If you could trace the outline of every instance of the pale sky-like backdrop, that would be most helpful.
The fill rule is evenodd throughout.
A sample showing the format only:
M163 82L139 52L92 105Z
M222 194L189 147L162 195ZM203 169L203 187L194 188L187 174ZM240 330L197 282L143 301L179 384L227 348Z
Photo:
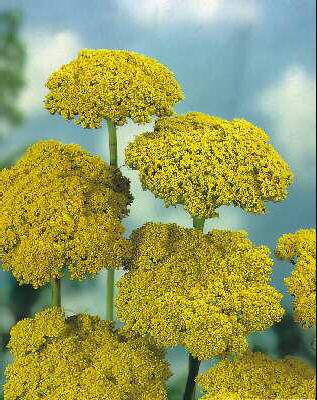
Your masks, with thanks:
M221 218L207 221L205 231L212 228L245 229L256 244L268 245L273 252L278 237L285 233L315 226L315 152L316 130L315 1L311 0L78 0L0 0L0 10L18 8L22 10L23 22L21 33L27 49L26 86L17 102L25 114L25 121L21 128L13 130L1 145L0 158L5 158L27 144L42 139L56 139L66 143L76 143L108 160L106 126L96 130L85 130L58 116L52 116L41 106L45 92L44 83L51 72L73 59L81 48L108 48L133 50L155 58L170 68L183 88L186 99L175 107L177 112L199 111L229 119L244 118L263 129L270 135L272 144L291 167L295 175L295 183L290 187L287 199L282 203L269 204L267 215L253 216L238 208L222 207L219 211ZM135 199L129 217L123 220L128 232L148 221L173 222L190 227L191 220L180 207L166 209L161 201L148 192L142 192L136 173L123 166L121 171L131 179ZM103 314L104 273L97 280L93 295L87 290L69 294L65 292L64 302L70 310ZM123 148L136 134L151 129L152 125L140 126L131 123L118 129L119 165L123 165ZM289 264L275 260L273 284L284 293L283 278L290 273ZM284 304L289 308L290 298L286 294ZM1 273L2 284L9 274Z

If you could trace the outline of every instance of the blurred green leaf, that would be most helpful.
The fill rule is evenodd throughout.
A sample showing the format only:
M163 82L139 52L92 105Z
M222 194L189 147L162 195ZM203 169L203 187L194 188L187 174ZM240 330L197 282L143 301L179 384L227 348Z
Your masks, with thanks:
M21 13L15 10L0 12L0 94L0 138L5 135L7 128L12 125L15 126L22 122L22 114L17 105L17 97L24 85L24 77L23 77L26 55L25 47L19 37L19 33L21 22Z

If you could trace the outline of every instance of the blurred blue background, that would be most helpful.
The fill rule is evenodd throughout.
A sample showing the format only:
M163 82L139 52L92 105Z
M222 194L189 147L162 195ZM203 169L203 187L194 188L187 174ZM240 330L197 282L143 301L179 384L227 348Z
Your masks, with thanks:
M271 138L271 142L291 167L295 175L295 183L290 187L288 197L284 202L268 205L268 214L255 217L233 207L221 207L219 219L208 220L205 231L213 228L246 229L254 243L268 245L273 251L278 237L284 233L315 226L315 130L316 126L315 1L311 0L125 0L76 0L34 1L2 0L0 4L0 121L0 167L10 165L31 142L52 138L67 143L78 143L84 148L108 160L106 126L96 130L85 130L57 116L51 117L42 106L45 93L44 82L52 71L76 56L77 51L83 48L109 48L133 50L155 58L170 68L183 88L186 99L175 107L177 112L199 111L229 119L236 117L244 118L265 129ZM276 259L273 276L273 285L285 294L283 303L288 313L283 323L263 333L250 335L251 348L262 350L276 357L288 354L297 354L313 363L314 357L309 344L312 332L300 329L292 321L291 297L285 292L283 278L291 273L291 266ZM119 163L124 174L131 179L134 201L130 214L124 221L127 234L147 221L175 222L187 227L191 227L191 220L180 207L166 209L151 193L142 191L136 174L123 165L123 150L136 134L151 129L152 123L141 127L130 123L118 129ZM16 321L41 309L50 303L49 287L35 291L26 286L19 288L8 273L0 271L0 332L2 339L0 377L9 357L5 349L9 329ZM83 311L104 316L104 300L105 272L96 278L82 283L64 282L63 303L68 314ZM187 366L186 353L177 347L167 352L174 374L169 383L170 398L179 399ZM13 52L5 51L6 46L13 48ZM202 369L207 368L208 362L202 364Z

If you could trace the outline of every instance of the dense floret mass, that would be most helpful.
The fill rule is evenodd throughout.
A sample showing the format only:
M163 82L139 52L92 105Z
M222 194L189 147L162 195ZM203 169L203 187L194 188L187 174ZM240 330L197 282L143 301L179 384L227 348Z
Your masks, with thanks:
M213 367L201 374L195 379L198 383L207 393L201 400L239 400L254 399L258 400L277 399L292 399L296 400L303 399L315 399L316 394L315 385L315 373L314 369L302 361L293 357L287 357L283 359L275 360L269 358L265 355L260 353L248 353L232 360L228 359L221 361Z
M31 284L36 288L49 282L52 277L59 278L63 275L64 266L68 268L71 278L80 280L89 275L94 275L103 268L121 268L123 258L129 254L130 248L129 241L123 237L123 228L120 219L128 213L128 206L132 201L128 179L122 176L120 170L105 163L101 158L91 155L76 145L65 145L55 141L43 141L31 146L20 160L11 169L3 169L0 173L0 257L3 261L3 268L10 271L21 284Z
M245 400L247 399L242 399L239 395L235 393L221 392L222 393L218 393L216 397L211 394L205 394L202 398L201 396L200 400ZM255 399L252 399L252 400L256 400ZM259 400L260 399L256 399L257 400Z
M118 282L117 312L118 318L125 322L130 329L141 334L150 334L161 346L174 346L180 344L187 348L192 355L200 359L208 359L214 356L234 352L243 352L247 350L246 336L252 331L265 329L281 319L283 312L280 303L282 295L269 284L273 261L269 258L269 249L264 246L255 247L247 238L247 233L243 231L232 232L228 231L214 230L205 235L200 230L183 228L173 224L148 223L135 230L130 237L133 248L133 254L125 267L129 270Z
M166 206L182 203L184 207L191 215L202 218L210 218L218 215L216 209L223 205L232 205L242 207L246 212L259 213L265 213L265 201L280 201L286 198L288 185L292 182L293 176L288 166L268 141L269 137L263 130L242 119L236 119L229 121L197 112L192 112L184 115L157 119L153 132L146 132L137 136L133 142L128 145L125 153L126 165L138 171L143 188L152 191L155 196L164 200Z
M284 280L286 284L289 292L294 298L295 319L305 327L310 327L316 324L316 233L315 229L301 229L296 232L282 235L279 239L275 253L280 259L289 261L295 264L295 268L289 277Z
M166 400L165 380L170 376L168 365L163 359L164 353L148 338L142 338L130 333L124 328L115 331L111 323L86 314L75 315L66 319L62 311L56 307L39 313L33 318L24 319L12 328L10 341L8 346L14 357L13 362L6 368L6 382L4 388L4 400L41 400L45 399L72 400L122 400L127 399L150 400Z
M45 106L51 114L58 113L68 120L73 120L85 128L100 128L102 119L107 118L117 125L123 125L127 122L127 118L131 118L135 123L145 123L150 122L153 116L167 116L172 114L174 104L183 98L182 91L173 74L167 67L161 64L156 60L135 52L120 50L93 50L85 49L80 51L77 58L71 62L63 66L49 77L46 86L50 91L45 98Z

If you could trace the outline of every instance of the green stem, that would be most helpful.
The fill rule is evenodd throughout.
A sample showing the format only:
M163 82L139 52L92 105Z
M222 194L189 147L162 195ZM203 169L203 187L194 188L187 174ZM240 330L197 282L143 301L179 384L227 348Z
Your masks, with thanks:
M194 216L192 217L193 221L193 227L202 231L203 232L205 220L204 218L194 217Z
M112 269L108 269L107 273L106 292L106 319L112 321L114 320L114 291L115 271Z
M194 400L195 390L195 379L198 373L200 364L200 361L192 356L193 355L189 354L189 365L188 376L185 390L183 398L183 400Z
M195 391L195 379L199 371L200 361L196 358L194 358L189 352L189 363L188 376L185 390L183 400L192 400L194 399ZM206 219L193 216L192 218L193 220L193 227L202 231L203 232L205 220Z
M114 293L115 271L112 269L108 269L107 273L106 290L106 319L113 321L114 319ZM111 120L107 119L107 123L109 139L109 147L110 161L110 165L118 167L117 143L116 126Z
M54 307L61 307L61 282L59 278L52 278L51 283L51 287L52 291L51 292L51 306Z
M109 145L110 161L110 165L112 165L116 167L118 166L117 151L117 142L116 127L114 123L108 119L107 118L107 123L109 138Z

